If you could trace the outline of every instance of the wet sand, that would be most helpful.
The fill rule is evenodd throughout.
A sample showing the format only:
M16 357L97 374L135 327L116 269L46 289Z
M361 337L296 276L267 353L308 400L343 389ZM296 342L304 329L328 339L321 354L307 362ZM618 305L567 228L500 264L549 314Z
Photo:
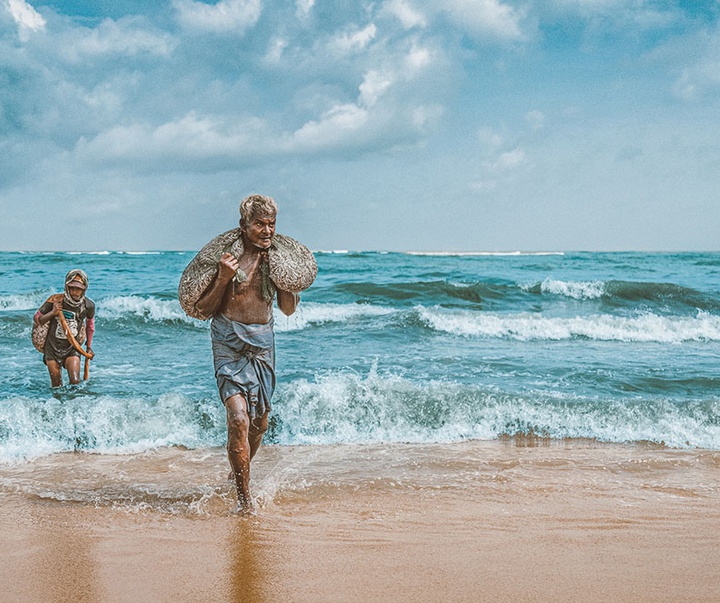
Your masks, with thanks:
M424 446L293 448L265 447L254 464L254 488L260 502L257 516L242 518L230 514L231 491L225 482L208 492L205 488L227 470L222 451L203 452L172 450L132 458L63 454L15 468L2 467L0 575L1 601L100 601L104 602L207 601L222 602L463 601L720 601L720 452L671 450L647 446L608 446L589 442L549 443L506 441ZM133 493L117 504L119 491ZM146 485L133 491L134 479Z

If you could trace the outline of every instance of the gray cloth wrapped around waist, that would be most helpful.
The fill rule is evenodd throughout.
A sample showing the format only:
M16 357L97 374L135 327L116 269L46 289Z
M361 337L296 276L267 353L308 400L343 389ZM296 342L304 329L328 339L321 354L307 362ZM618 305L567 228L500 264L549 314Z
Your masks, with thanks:
M262 415L271 409L271 400L276 383L273 320L266 324L245 324L231 320L222 314L218 314L213 319L211 325L211 334L215 373L218 387L223 404L231 396L241 393L246 400L251 420Z

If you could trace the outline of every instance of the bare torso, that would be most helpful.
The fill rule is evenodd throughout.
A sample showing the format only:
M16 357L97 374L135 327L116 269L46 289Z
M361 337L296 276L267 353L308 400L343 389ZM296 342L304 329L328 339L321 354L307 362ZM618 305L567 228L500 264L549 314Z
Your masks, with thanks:
M248 227L250 234L243 233L244 251L239 260L229 253L223 254L218 263L218 273L212 284L196 303L196 308L200 314L208 318L221 312L229 319L247 324L267 324L273 316L272 299L268 300L263 297L263 265L268 262L268 251L274 231L274 216L260 216ZM294 313L300 298L298 294L277 289L278 307L287 317ZM238 269L242 270L248 278L241 283L234 282L234 277Z
M231 320L248 324L266 324L272 318L272 300L263 299L262 272L259 267L262 262L267 261L266 252L245 251L239 260L239 266L248 276L248 280L237 284L234 279L229 282L225 289L219 311Z

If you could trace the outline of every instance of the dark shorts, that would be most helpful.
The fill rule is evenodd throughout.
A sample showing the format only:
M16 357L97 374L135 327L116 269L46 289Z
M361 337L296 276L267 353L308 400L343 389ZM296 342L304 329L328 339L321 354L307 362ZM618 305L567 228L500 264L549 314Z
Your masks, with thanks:
M74 357L80 357L79 353L71 344L67 348L57 345L53 345L52 341L48 337L44 350L43 357L43 361L46 365L49 360L57 362L63 367L67 358Z
M213 318L211 325L211 334L215 373L218 388L223 404L231 396L240 394L246 399L248 413L251 419L259 418L271 409L271 399L276 385L273 320L266 324L245 324L233 321L221 314Z

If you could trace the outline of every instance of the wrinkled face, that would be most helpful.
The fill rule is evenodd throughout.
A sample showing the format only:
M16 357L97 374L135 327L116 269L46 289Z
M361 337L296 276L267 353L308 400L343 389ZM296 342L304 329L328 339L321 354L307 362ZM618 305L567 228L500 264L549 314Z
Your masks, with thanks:
M268 249L272 242L272 238L275 233L276 215L256 214L248 222L244 224L243 231L247 242L261 249Z
M68 292L72 299L76 301L80 300L83 294L83 289L79 287L73 286L69 286L68 288Z

